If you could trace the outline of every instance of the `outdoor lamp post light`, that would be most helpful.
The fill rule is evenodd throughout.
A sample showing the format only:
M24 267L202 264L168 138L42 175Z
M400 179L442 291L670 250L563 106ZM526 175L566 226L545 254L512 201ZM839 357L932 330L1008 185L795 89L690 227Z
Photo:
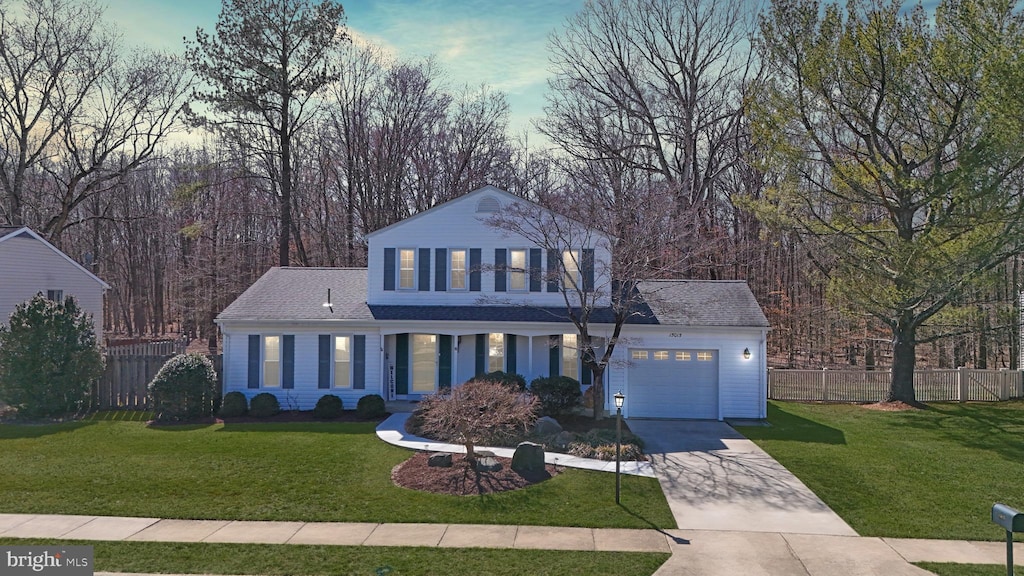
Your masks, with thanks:
M620 390L613 396L616 409L616 416L617 420L616 425L616 479L615 500L616 504L620 504L620 498L621 484L620 480L621 426L621 415L625 397Z

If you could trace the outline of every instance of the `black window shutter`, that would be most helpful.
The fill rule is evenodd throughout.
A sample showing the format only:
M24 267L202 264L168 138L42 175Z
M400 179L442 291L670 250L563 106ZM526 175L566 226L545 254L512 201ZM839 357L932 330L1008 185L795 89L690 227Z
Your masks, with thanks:
M428 248L420 248L419 252L418 273L419 271L418 286L418 291L430 291L430 271L431 273L430 258L431 250Z
M595 249L583 249L581 256L582 279L584 292L591 292L594 290L595 276L594 270L595 264Z
M592 372L588 364L581 360L581 385L588 385L592 383Z
M560 255L560 251L549 249L547 255L547 273L548 277L547 282L547 292L557 292L559 289L559 271L561 270Z
M295 335L283 335L282 340L283 340L282 363L283 372L282 381L282 388L287 389L293 389L295 380L294 377L295 368L294 343Z
M541 292L541 280L542 274L541 259L542 253L539 248L532 248L529 252L529 290L532 292Z
M506 363L506 367L505 371L509 373L516 373L516 361L517 347L516 336L513 334L505 334L504 338L506 347L506 354L505 359Z
M353 337L352 358L353 379L352 386L355 389L365 389L366 343L366 335L356 335Z
M470 291L481 291L481 265L482 253L480 248L473 248L469 250L470 280Z
M507 254L506 249L499 248L495 250L495 271L494 278L495 282L494 287L495 292L502 292L506 291L506 264Z
M258 335L248 335L248 378L247 387L250 389L256 389L260 387L261 349L261 337Z
M409 334L398 334L396 337L396 351L395 374L396 394L408 394L409 390Z
M452 349L453 337L450 335L439 335L439 355L438 384L439 388L450 388L452 384Z
M447 287L447 249L443 248L437 248L435 251L435 291L446 291Z
M487 373L487 334L476 334L476 340L475 363L475 374L478 376Z
M383 289L386 291L395 291L396 275L396 248L385 248L384 257L384 270Z
M333 363L333 356L332 337L329 335L318 335L318 389L327 389L331 387L331 367Z
M560 365L560 338L557 334L550 337L551 341L549 349L549 376L557 376L561 374Z

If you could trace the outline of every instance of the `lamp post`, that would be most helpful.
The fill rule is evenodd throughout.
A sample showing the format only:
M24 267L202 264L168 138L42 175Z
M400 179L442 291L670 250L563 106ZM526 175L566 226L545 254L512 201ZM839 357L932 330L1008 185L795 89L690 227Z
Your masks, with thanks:
M620 488L621 484L620 480L621 426L621 420L622 408L625 397L620 390L613 396L616 409L616 477L615 500L617 506L620 502Z

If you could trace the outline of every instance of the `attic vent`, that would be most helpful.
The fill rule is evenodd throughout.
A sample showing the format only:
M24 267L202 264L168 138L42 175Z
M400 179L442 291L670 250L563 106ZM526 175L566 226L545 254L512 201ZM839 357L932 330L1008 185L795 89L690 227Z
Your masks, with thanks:
M497 199L488 196L483 198L478 202L476 210L477 213L484 213L497 212L500 208L500 204Z

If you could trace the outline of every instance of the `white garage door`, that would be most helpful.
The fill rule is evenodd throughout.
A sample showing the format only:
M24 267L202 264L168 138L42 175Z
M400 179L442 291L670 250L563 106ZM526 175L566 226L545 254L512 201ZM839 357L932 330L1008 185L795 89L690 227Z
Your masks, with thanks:
M708 419L718 419L718 350L637 348L630 350L630 365L628 369L629 394L627 400L629 417Z

